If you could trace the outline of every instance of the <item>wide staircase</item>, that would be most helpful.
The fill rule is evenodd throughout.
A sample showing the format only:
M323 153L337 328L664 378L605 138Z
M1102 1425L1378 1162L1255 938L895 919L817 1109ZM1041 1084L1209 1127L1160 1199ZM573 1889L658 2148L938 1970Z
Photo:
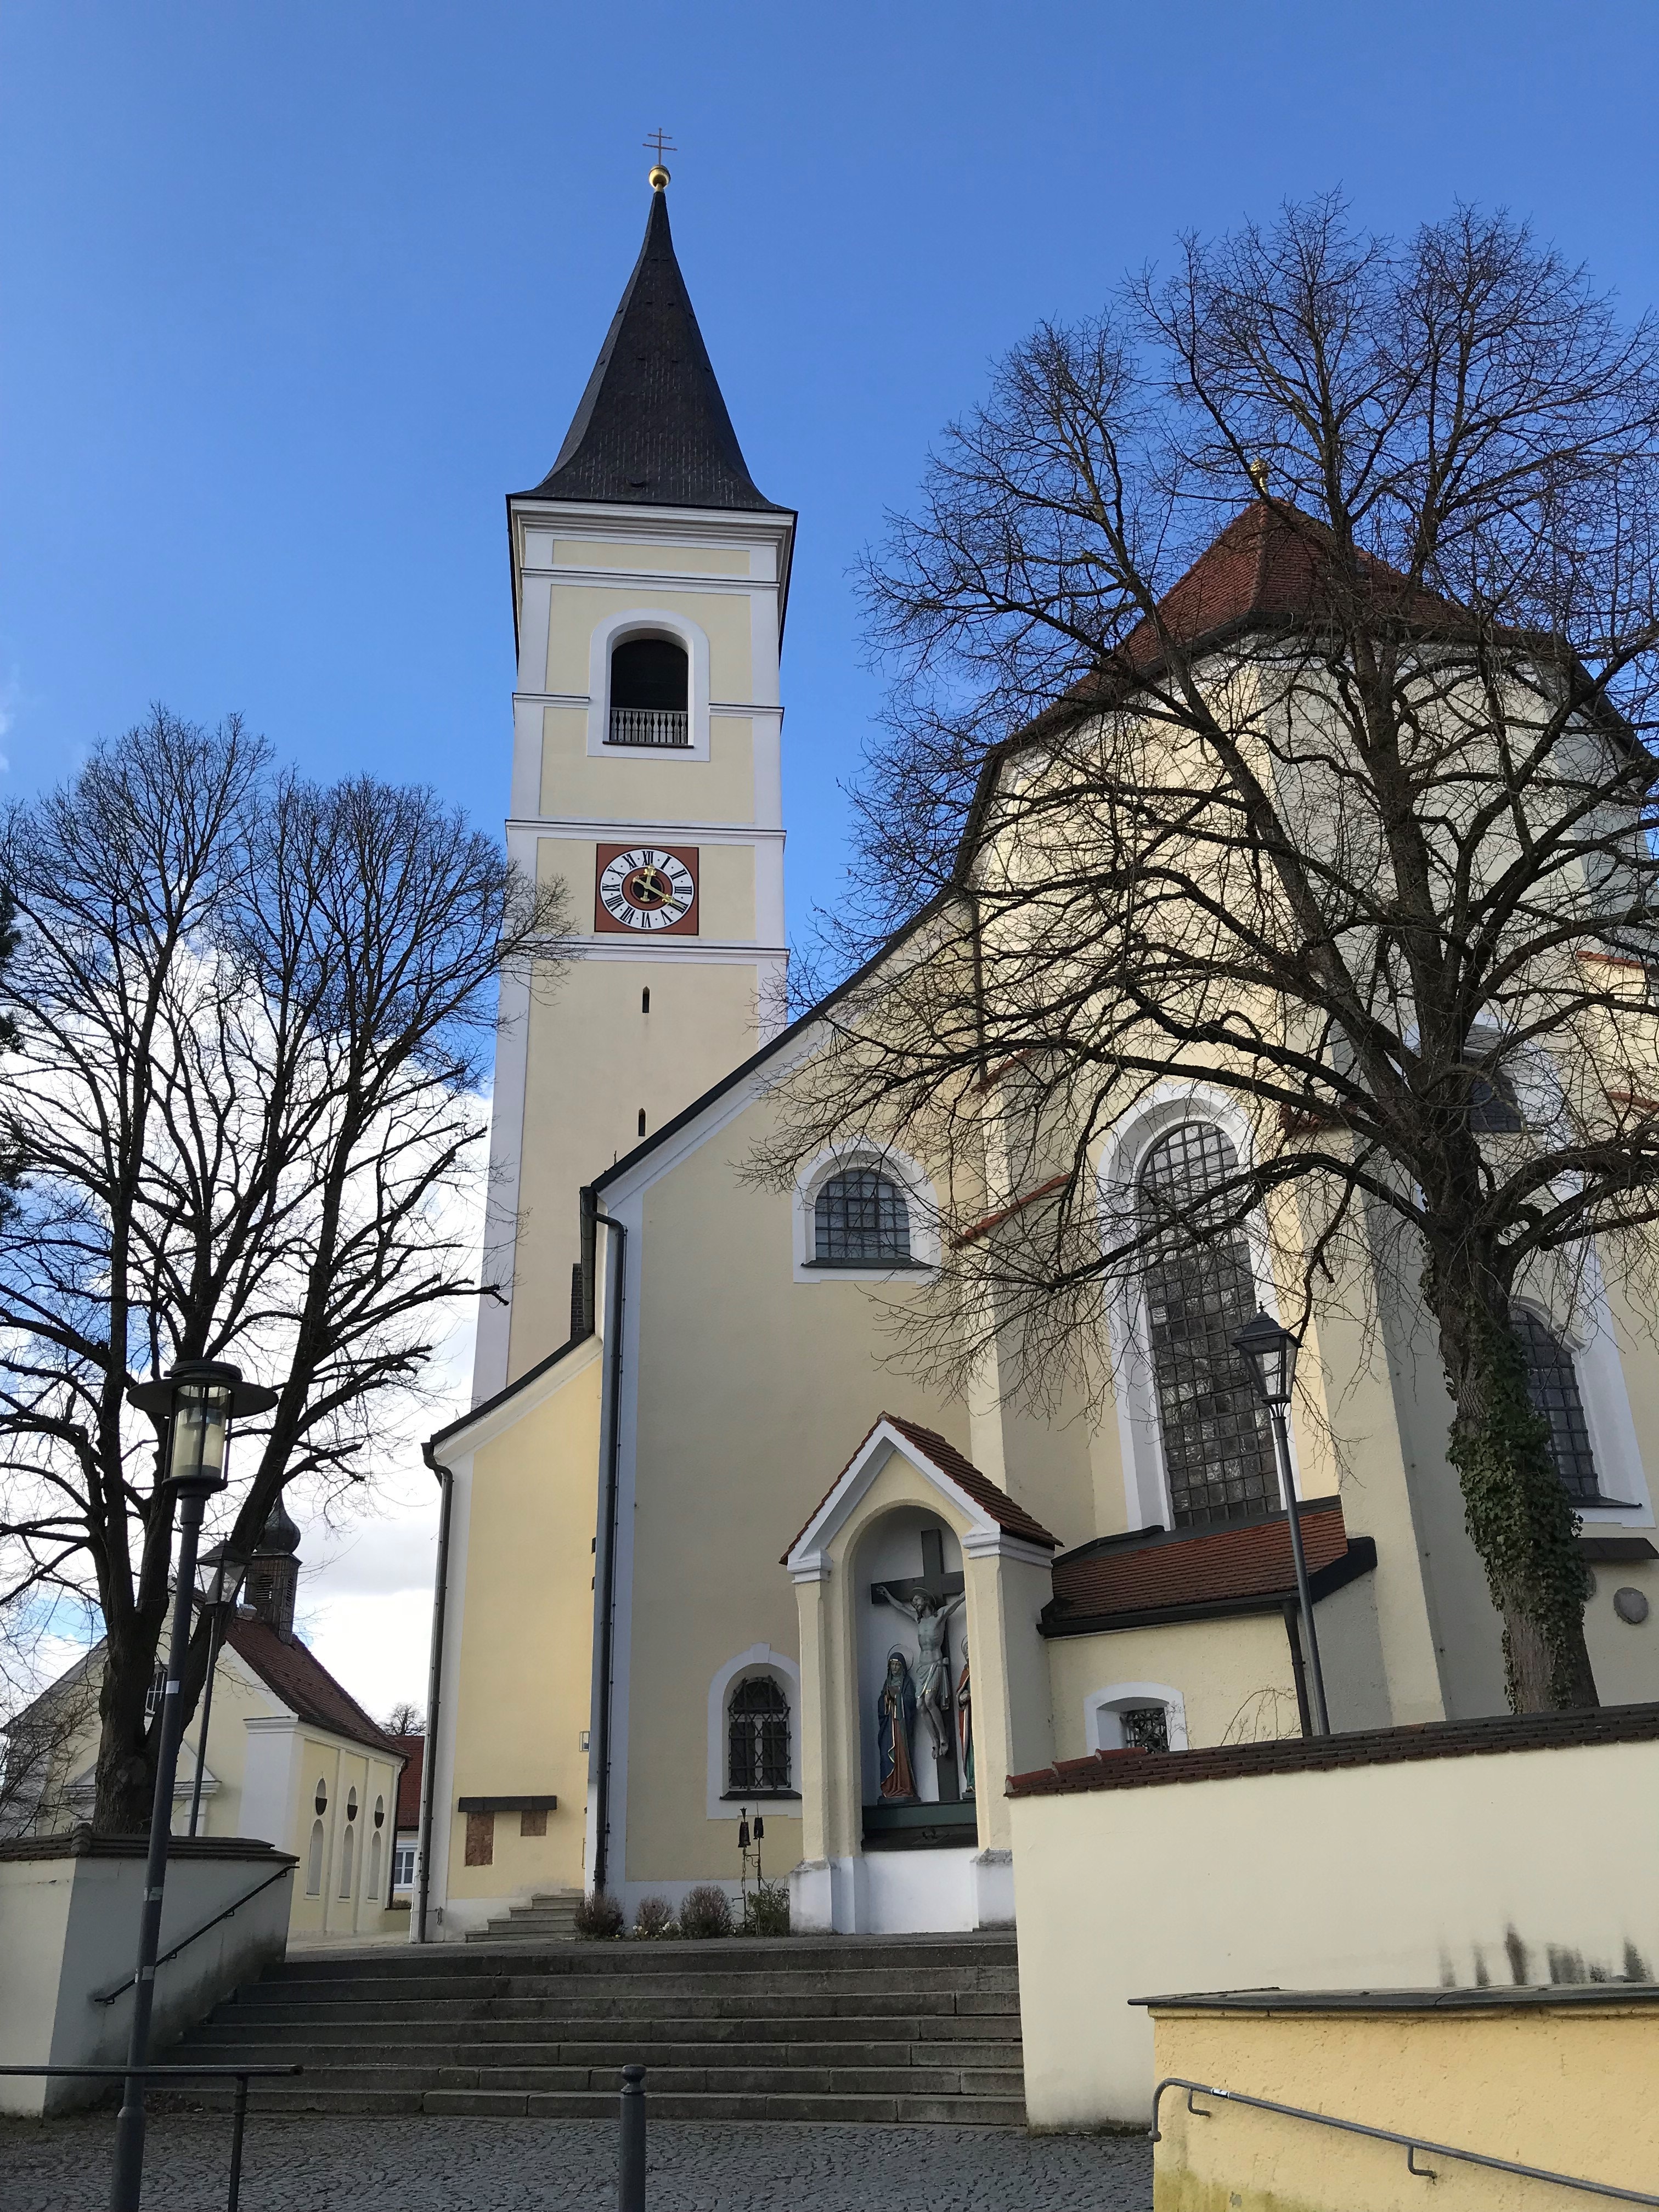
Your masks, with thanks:
M1012 1935L824 1938L450 1947L294 1958L234 1994L168 2060L216 2064L303 2063L301 2079L258 2085L260 2108L326 2112L614 2118L623 2064L644 2063L651 2113L662 2119L840 2121L1012 2126L1024 2122L1016 1951ZM228 2101L228 2093L204 2093L201 2102Z

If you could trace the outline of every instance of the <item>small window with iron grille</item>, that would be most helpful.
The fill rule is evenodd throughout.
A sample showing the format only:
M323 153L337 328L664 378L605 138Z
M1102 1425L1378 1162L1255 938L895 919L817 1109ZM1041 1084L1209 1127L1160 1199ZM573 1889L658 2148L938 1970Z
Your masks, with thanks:
M772 1677L761 1674L739 1682L728 1704L728 1793L757 1796L790 1791L789 1709L784 1691Z
M904 1194L896 1181L872 1166L845 1169L831 1176L817 1192L814 1206L814 1264L824 1267L912 1264L909 1217Z
M1168 1752L1170 1748L1168 1710L1164 1705L1150 1704L1121 1708L1119 1713L1124 1747L1154 1752Z

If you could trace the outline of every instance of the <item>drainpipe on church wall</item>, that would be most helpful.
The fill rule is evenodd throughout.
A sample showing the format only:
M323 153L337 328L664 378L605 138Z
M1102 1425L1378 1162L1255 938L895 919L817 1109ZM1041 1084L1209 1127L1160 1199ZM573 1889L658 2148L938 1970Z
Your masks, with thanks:
M605 1887L609 1871L609 1826L616 1562L619 1492L619 1467L626 1231L622 1223L598 1213L595 1194L585 1188L580 1195L585 1216L613 1235L607 1268L610 1312L606 1334L609 1399L605 1500L598 1530L599 1637L593 1762L597 1802L594 1853L589 1887L596 1891Z
M414 1940L420 1944L427 1943L430 1875L430 1861L435 1780L453 1484L453 1469L434 1461L428 1443L423 1446L423 1457L441 1485L441 1507L435 1574L434 1610L428 1671L428 1690L417 1838L418 1879Z

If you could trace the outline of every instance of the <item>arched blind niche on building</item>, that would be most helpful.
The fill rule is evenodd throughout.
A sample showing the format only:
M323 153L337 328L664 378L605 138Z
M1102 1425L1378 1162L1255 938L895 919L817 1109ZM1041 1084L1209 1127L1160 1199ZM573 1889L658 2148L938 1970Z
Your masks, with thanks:
M1270 1425L1231 1340L1253 1315L1257 1302L1248 1243L1242 1232L1205 1244L1183 1243L1181 1223L1194 1221L1194 1206L1235 1171L1237 1156L1224 1133L1212 1124L1191 1122L1172 1130L1151 1150L1139 1171L1138 1195L1143 1224L1168 1226L1169 1243L1146 1271L1144 1283L1147 1333L1170 1507L1176 1527L1188 1527L1254 1516L1279 1505Z
M1512 1328L1527 1357L1528 1393L1534 1408L1549 1423L1551 1454L1568 1497L1582 1504L1599 1501L1600 1487L1583 1401L1571 1352L1534 1313L1518 1306L1511 1310Z
M785 1793L791 1789L789 1712L786 1694L773 1677L760 1674L738 1682L727 1707L728 1724L727 1793L755 1796Z
M611 664L610 724L606 741L614 744L684 747L690 744L689 709L689 662L685 649L677 640L660 636L629 637L612 648Z
M896 1181L872 1167L858 1167L842 1170L830 1177L817 1192L814 1205L814 1260L821 1266L908 1265L911 1258L909 1217L904 1194Z

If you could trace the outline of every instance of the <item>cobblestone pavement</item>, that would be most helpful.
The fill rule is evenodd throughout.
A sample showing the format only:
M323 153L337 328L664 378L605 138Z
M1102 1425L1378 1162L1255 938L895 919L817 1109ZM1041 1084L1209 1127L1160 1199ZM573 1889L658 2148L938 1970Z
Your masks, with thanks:
M1144 2136L1025 2136L1012 2130L777 2124L769 2125L663 2123L650 2132L647 2212L872 2212L921 2186L930 2212L1151 2212L1152 2147ZM251 2212L609 2212L616 2199L616 2129L612 2123L255 2117L249 2124L241 2205ZM105 2212L113 2117L101 2112L38 2123L0 2121L0 2212ZM222 2212L228 2170L229 2117L159 2113L150 2119L144 2201L161 2212Z

